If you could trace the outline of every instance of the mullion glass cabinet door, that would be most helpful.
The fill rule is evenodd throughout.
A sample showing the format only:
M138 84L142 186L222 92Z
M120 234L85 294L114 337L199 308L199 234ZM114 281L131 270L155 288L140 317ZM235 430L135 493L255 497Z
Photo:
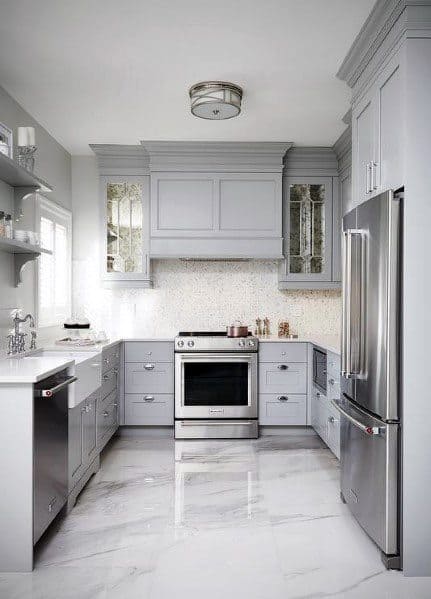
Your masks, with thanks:
M285 244L285 251L284 280L289 281L331 281L332 267L332 177L287 177L285 181L284 197L285 201L284 209L286 216L285 221L287 225L284 232Z
M124 176L117 176L113 177L103 177L102 184L103 220L102 224L105 241L102 269L102 278L106 281L117 282L119 287L121 282L126 286L149 286L144 284L150 282L148 247L149 243L148 194L148 183L144 177Z

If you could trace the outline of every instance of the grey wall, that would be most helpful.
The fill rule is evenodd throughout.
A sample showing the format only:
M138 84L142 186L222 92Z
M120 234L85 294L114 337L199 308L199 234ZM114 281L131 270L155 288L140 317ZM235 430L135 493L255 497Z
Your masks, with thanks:
M71 208L71 158L68 152L31 116L9 95L0 86L0 121L13 130L16 137L18 126L31 126L35 128L37 149L35 172L54 187L54 192L46 195L66 208ZM5 337L10 327L10 310L17 307L35 313L34 280L34 263L27 264L24 272L23 283L18 289L13 286L13 256L0 251L0 357L4 354L6 346ZM10 187L0 183L0 210L13 211L13 195ZM29 200L25 207L22 228L33 228L34 200Z

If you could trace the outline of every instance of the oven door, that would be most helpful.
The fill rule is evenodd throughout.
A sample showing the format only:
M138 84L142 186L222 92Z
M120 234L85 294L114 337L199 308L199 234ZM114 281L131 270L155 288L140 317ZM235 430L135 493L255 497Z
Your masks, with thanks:
M231 418L257 418L257 353L244 354L234 353L175 353L175 418L212 418L216 419Z

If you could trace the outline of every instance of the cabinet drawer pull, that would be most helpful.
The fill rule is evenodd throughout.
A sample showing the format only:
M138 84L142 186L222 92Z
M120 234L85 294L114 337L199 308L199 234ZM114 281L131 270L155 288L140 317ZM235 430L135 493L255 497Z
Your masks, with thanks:
M288 366L285 364L280 364L276 367L280 370L284 370L283 371L288 369Z
M150 395L146 395L145 397L144 395L144 400L150 402L155 400L154 396Z
M57 502L57 498L55 497L53 498L52 498L48 505L48 512L51 513L56 502Z
M278 400L283 402L288 401L288 397L286 396L281 395L283 396L278 396L277 398Z
M90 365L94 368L98 368L102 365L99 363L93 363Z
M109 416L109 412L108 411L104 411L103 414L103 415L105 418Z
M155 364L149 363L148 363L144 365L145 370L153 370L155 368Z
M109 376L110 375L107 374L103 375L103 379L104 381L108 381L109 380Z
M376 190L378 189L377 180L377 175L376 171L377 167L377 162L373 161L371 163L371 191Z

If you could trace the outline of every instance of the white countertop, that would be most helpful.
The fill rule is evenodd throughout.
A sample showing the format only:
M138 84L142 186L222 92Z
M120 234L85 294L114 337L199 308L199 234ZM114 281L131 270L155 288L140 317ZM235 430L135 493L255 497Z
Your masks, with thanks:
M32 356L30 360L25 357L31 355L30 351L22 357L13 357L0 360L0 384L35 383L63 369L73 366L74 362L71 353L91 352L99 354L104 348L108 348L123 341L132 342L140 342L162 341L173 342L174 338L135 338L115 339L94 345L73 348L50 344L46 345L43 349L53 352L58 352L58 356ZM300 337L296 339L287 339L276 336L260 337L260 343L271 342L310 343L326 351L340 354L340 338L336 335L317 335L306 337Z
M332 352L336 354L340 354L340 350L341 344L339 335L316 335L294 338L296 339L282 338L274 335L263 337L259 337L259 343L272 342L304 343L310 343L326 351Z
M68 356L63 356L59 355L59 357L42 357L35 356L30 358L24 357L14 357L0 360L0 384L18 384L22 383L27 384L35 383L66 368L73 367L74 361Z

